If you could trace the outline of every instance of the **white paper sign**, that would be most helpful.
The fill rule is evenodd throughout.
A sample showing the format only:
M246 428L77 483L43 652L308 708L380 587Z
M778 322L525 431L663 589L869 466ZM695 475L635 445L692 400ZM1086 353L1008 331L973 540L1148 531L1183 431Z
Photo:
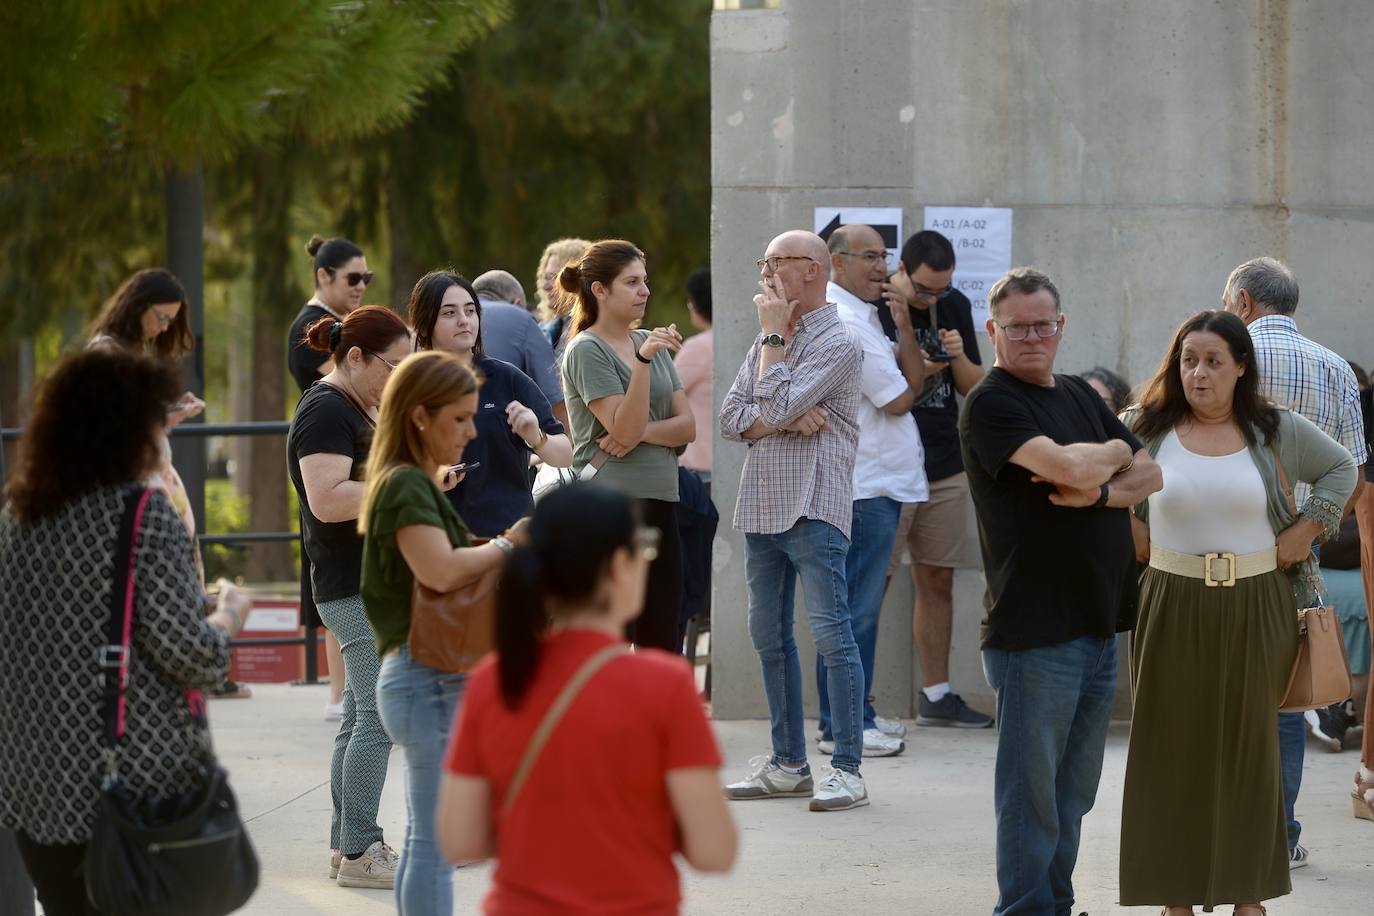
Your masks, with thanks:
M923 228L940 232L952 241L956 258L956 267L952 282L972 303L975 328L982 329L988 317L988 296L992 287L1011 267L1012 210L1007 208L927 207L924 211Z
M833 231L843 225L861 224L870 226L880 233L888 252L887 267L889 271L895 270L903 240L903 212L901 208L847 207L815 207L814 212L814 231L824 239L828 241Z

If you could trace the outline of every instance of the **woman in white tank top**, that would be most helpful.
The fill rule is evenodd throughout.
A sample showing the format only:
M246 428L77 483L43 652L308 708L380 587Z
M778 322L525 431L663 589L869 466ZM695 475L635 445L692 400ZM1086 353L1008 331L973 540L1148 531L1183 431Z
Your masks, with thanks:
M1132 655L1134 706L1122 815L1121 905L1164 905L1167 916L1193 913L1192 905L1234 904L1242 916L1264 913L1261 901L1289 893L1290 883L1276 716L1296 650L1298 593L1307 600L1311 542L1333 531L1355 482L1355 464L1346 450L1299 416L1263 401L1251 341L1242 320L1222 311L1197 314L1178 329L1165 360L1140 401L1123 418L1159 462L1165 486L1138 508L1134 520L1139 558L1150 563L1142 574L1140 608ZM1291 480L1312 483L1313 491L1297 518L1289 508L1277 461Z

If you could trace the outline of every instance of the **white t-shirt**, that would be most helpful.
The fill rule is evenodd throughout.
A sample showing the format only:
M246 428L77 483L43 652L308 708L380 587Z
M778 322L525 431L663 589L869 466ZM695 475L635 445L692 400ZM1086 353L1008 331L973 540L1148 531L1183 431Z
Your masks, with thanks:
M1150 540L1167 549L1186 554L1197 555L1213 552L1252 553L1275 546L1275 536L1267 515L1267 497L1263 481L1247 448L1226 456L1202 456L1187 450L1171 430L1161 444L1155 459L1163 472L1164 488L1148 497Z
M897 362L895 344L886 337L874 307L831 281L827 286L827 299L836 303L840 319L854 334L863 349L862 382L858 410L859 440L853 477L853 500L886 497L905 503L926 502L929 497L924 465L924 451L914 419L908 410L896 415L886 413L880 408L903 394L910 387Z

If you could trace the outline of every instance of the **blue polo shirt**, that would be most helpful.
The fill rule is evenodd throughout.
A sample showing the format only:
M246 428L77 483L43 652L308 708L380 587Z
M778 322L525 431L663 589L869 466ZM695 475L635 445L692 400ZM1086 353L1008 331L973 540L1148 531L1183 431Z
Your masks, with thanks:
M529 462L532 451L511 428L506 416L506 408L513 401L518 401L535 412L541 429L550 436L564 433L564 427L552 414L550 403L533 380L509 363L483 355L474 357L474 367L486 377L478 393L477 436L464 450L463 463L480 462L480 467L468 472L463 481L447 494L457 513L475 537L491 537L501 534L521 517L529 514L533 507Z

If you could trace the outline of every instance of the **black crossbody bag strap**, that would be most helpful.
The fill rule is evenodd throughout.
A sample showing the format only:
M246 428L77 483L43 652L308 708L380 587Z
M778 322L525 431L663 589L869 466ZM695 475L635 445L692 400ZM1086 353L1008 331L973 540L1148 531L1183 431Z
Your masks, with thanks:
M124 696L129 676L129 657L133 610L133 567L135 559L135 537L151 490L137 486L126 495L113 554L109 611L105 632L105 642L100 648L99 664L102 684L102 737L107 756L107 775L112 775L114 766L113 755L124 732Z

